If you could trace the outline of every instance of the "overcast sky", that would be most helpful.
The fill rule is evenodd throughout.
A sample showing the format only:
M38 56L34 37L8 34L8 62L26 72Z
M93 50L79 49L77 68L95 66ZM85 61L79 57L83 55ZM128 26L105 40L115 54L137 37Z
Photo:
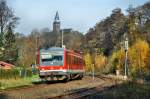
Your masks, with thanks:
M72 28L75 30L86 33L90 27L93 27L96 23L110 15L112 10L118 7L122 9L124 13L126 12L125 10L127 9L129 4L133 4L134 7L137 6L141 5L149 1L150 1L150 0L8 0L9 6L11 6L15 11L15 15L21 18L20 23L16 29L16 32L24 33L25 34L29 34L32 30L36 28L40 30L41 29L47 27L51 30L52 30L52 25L56 11L58 10L60 16L61 24L61 28Z

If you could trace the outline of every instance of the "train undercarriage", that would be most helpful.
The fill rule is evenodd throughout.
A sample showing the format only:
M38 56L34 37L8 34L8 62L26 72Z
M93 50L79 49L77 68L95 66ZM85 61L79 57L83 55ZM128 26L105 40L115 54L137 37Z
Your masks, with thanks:
M40 72L39 76L42 81L67 81L75 79L82 79L84 75L83 73L65 73L61 72L63 73L59 72L46 72L42 73Z

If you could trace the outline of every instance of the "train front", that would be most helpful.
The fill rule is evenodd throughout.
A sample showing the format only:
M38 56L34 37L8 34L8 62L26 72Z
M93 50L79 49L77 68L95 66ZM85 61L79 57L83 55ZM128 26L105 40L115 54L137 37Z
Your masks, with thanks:
M65 60L64 55L65 57L64 52L65 49L64 48L52 47L53 48L45 49L41 49L39 53L39 76L41 79L48 80L58 80L62 79L61 80L65 78L66 74L66 68L64 64L64 58Z

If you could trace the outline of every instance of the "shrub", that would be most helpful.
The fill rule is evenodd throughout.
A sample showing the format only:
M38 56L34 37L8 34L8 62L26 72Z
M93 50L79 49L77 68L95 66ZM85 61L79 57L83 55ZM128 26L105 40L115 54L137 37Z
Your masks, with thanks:
M150 53L150 48L147 42L143 40L139 40L141 39L137 40L133 46L129 49L129 53L130 67L131 74L135 76L136 77L142 78L149 73L150 69L149 64L150 60L149 53L150 55L149 51Z
M107 58L103 55L101 53L100 55L96 55L95 58L95 68L96 70L95 71L103 73L105 70L106 66L108 62Z
M112 73L115 73L115 70L118 70L123 71L124 69L124 64L125 56L125 52L123 48L122 48L118 51L113 53L111 57L110 61L112 65L112 71L111 69Z
M4 70L6 69L0 69L0 79L6 79L15 78L15 79L19 78L19 71L16 69Z
M92 71L92 64L91 55L88 53L87 52L84 56L85 64L85 70L89 72Z
M23 68L19 69L13 68L15 69L4 70L6 69L0 69L0 79L16 79L24 77L31 77L32 75L32 70L31 69L27 69Z
M129 46L128 55L128 61L129 73L131 77L136 78L141 78L146 79L144 78L148 75L150 75L150 49L149 45L146 41L139 39L130 47ZM118 51L113 53L111 57L111 61L113 70L116 69L123 71L124 71L125 55L125 53L123 48L122 48Z

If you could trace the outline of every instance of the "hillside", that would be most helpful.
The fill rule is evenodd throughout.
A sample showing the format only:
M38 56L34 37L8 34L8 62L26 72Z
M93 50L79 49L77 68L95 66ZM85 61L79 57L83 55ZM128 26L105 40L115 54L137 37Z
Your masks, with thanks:
M108 56L111 55L112 52L117 50L124 46L123 44L126 36L129 38L130 46L134 43L137 38L140 38L145 40L150 44L150 6L150 2L147 3L141 6L135 8L129 7L127 11L128 13L128 15L124 15L119 7L113 10L111 15L108 17L97 23L94 27L89 29L89 30L85 36L85 40L83 44L85 49L91 50L92 48L96 49L100 49L103 51L104 55Z

